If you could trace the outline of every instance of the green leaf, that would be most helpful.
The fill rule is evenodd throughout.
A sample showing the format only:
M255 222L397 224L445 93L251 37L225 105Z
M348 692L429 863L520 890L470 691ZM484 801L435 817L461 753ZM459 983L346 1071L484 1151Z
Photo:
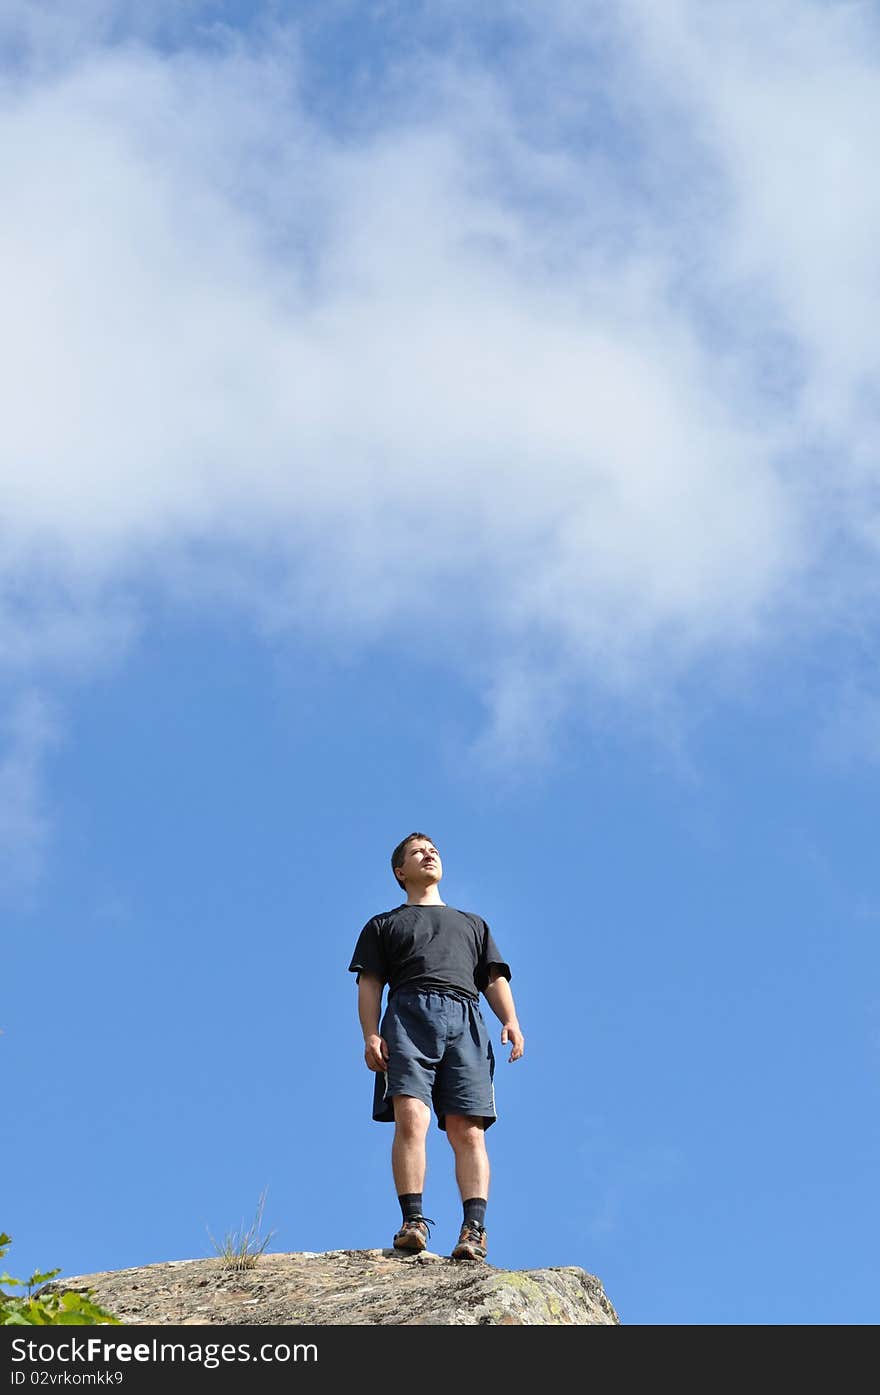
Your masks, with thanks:
M35 1286L47 1283L62 1271L59 1267L47 1272L35 1271L27 1282L28 1296L0 1292L0 1326L17 1325L92 1324L103 1323L121 1325L120 1320L93 1301L95 1291L89 1287L84 1293L76 1290L67 1290L60 1295L56 1293L30 1292ZM25 1288L25 1282L5 1273L0 1278L0 1282L19 1288ZM11 1238L3 1232L0 1236L0 1255L4 1254Z

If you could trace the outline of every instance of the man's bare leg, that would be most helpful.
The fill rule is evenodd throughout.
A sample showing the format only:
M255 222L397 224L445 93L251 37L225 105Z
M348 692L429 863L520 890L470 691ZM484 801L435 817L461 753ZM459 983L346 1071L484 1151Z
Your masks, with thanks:
M485 1142L485 1131L481 1119L470 1116L447 1115L445 1120L447 1136L455 1154L455 1174L463 1205L464 1221L458 1243L452 1253L453 1259L484 1260L486 1256L486 1234L483 1222L490 1178L490 1167Z
M426 1172L426 1138L431 1116L429 1107L422 1101L414 1097L399 1095L393 1097L395 1129L391 1158L394 1182L398 1195L423 1192Z
M476 1197L487 1198L490 1176L490 1165L485 1143L485 1131L481 1121L471 1116L447 1115L445 1120L447 1136L455 1154L455 1174L462 1201Z
M426 1248L429 1235L429 1224L422 1214L422 1194L426 1170L426 1136L430 1121L430 1108L416 1097L400 1095L393 1097L395 1132L392 1148L392 1171L403 1215L402 1228L396 1233L393 1243L395 1249L417 1253Z

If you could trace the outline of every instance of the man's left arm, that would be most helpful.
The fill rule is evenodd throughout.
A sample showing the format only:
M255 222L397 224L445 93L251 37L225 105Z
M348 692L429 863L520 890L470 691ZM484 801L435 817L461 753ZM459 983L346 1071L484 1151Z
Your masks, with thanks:
M490 965L488 971L489 981L484 991L485 996L497 1018L502 1022L501 1045L510 1043L512 1047L509 1062L519 1059L524 1054L524 1037L519 1024L509 982L497 965Z

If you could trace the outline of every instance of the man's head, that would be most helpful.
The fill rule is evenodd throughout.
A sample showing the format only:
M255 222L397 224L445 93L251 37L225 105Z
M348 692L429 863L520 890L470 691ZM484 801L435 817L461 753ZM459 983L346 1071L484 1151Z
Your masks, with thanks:
M439 853L430 838L424 833L415 832L408 835L395 848L391 857L392 872L399 886L405 891L409 891L408 883L423 887L440 881L442 874L442 865Z

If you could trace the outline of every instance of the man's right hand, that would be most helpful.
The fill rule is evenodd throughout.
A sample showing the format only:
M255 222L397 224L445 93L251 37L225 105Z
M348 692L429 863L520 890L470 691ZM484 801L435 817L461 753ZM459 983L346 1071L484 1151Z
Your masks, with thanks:
M368 1068L375 1072L386 1070L389 1057L389 1051L386 1041L376 1032L365 1039L365 1061Z

